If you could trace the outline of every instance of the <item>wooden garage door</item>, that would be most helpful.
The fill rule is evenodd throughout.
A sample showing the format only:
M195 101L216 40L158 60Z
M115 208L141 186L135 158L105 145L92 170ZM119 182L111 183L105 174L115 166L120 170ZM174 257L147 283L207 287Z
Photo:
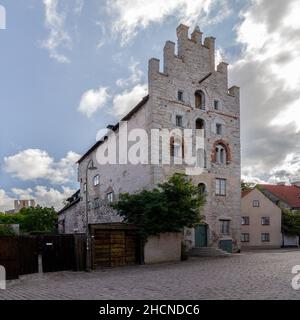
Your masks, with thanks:
M95 230L94 238L93 255L93 263L95 268L100 267L115 267L119 266L132 265L137 263L138 241L135 231L125 230Z

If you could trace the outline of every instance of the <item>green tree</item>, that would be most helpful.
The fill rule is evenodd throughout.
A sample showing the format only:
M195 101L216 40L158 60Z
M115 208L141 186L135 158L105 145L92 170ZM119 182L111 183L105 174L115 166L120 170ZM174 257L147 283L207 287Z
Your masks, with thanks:
M201 211L205 203L205 196L200 188L192 184L185 175L179 174L175 174L170 178L168 182L161 184L156 188L150 191L146 190L136 194L129 194L127 193L120 195L120 201L112 206L118 210L119 214L124 218L125 222L135 224L139 226L141 236L145 239L152 235L156 235L160 233L173 232L180 232L183 227L193 227L201 223L202 218Z
M242 191L246 191L254 188L255 187L255 183L248 182L242 181L241 183L241 187Z
M8 225L7 225L3 224L5 225L0 225L0 236L14 236L16 235L13 229Z
M285 209L282 209L282 230L285 234L294 235L300 235L300 212L293 212L289 210Z
M51 233L55 231L58 217L56 211L52 208L45 208L39 206L26 208L21 209L20 213L21 219L20 223L20 227L23 232L40 232L47 233L47 232Z

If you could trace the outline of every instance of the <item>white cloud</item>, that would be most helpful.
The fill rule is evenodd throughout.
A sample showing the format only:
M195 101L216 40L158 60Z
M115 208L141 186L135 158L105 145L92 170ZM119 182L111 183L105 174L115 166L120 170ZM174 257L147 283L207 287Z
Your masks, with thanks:
M138 84L130 90L126 90L121 93L116 95L113 100L113 113L118 117L119 117L123 116L133 108L143 97L147 95L148 90L148 86L144 85Z
M152 0L153 1L143 0L136 1L128 0L107 0L107 9L113 20L113 32L116 34L121 34L121 42L124 44L134 37L138 32L141 29L147 28L151 23L162 23L166 18L176 16L181 22L189 25L193 25L201 19L201 22L206 24L219 22L230 13L226 0ZM214 8L218 8L216 16L210 16L211 12Z
M58 8L59 0L43 0L45 11L45 24L49 31L49 36L47 40L43 42L43 47L49 49L50 57L56 60L61 63L69 63L70 61L68 57L59 51L63 48L66 49L70 49L72 44L71 37L65 29L65 15L63 12L59 13Z
M38 149L28 149L11 156L4 158L4 167L5 171L24 181L43 179L55 184L61 184L75 180L76 172L76 162L79 158L81 156L73 152L68 152L68 154L57 162L45 151Z
M0 212L2 212L13 209L14 205L14 199L35 199L36 203L44 207L54 207L57 211L63 207L63 202L73 194L77 190L63 186L60 190L52 188L48 188L44 186L36 186L33 190L29 188L27 189L23 189L13 188L8 196L4 189L0 189Z
M99 87L99 89L94 90L92 89L87 91L82 95L80 103L78 110L85 115L90 118L92 115L105 106L110 97L110 96L108 92L108 88L104 87Z
M141 79L142 81L143 73L141 69L140 71L139 64L139 63L133 60L135 59L131 58L131 61L129 65L130 76L128 78L124 79L121 78L116 81L117 86L123 88L140 83Z
M232 82L241 86L243 169L243 174L251 179L258 179L265 181L275 182L281 179L288 180L300 174L295 168L300 168L300 126L299 119L300 73L296 71L300 69L300 26L294 21L294 17L300 15L300 3L296 0L283 1L279 0L253 0L250 6L241 14L242 22L236 29L237 33L237 40L243 47L240 59L231 68ZM293 160L293 165L291 165L291 156Z

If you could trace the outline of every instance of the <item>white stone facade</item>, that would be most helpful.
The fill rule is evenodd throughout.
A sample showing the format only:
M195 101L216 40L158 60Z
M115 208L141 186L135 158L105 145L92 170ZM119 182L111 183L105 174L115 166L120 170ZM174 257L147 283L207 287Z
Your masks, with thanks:
M123 119L128 120L128 131L134 128L144 128L150 134L150 129L176 129L176 116L182 116L182 127L196 130L196 121L201 118L205 125L205 141L206 167L201 175L191 176L192 181L197 184L202 183L206 185L207 201L204 212L206 222L208 226L208 246L219 246L219 240L232 240L234 250L240 249L240 215L241 201L240 178L241 172L240 161L240 103L239 88L234 86L228 90L228 72L226 63L220 63L215 69L215 38L209 37L202 41L202 34L197 28L189 38L187 26L181 25L177 28L178 43L177 54L175 50L175 43L167 41L164 50L164 59L162 70L160 70L160 61L154 58L149 60L149 95L136 110ZM99 198L105 201L108 193L113 192L115 200L121 192L135 192L145 188L153 188L157 183L167 180L174 172L185 172L186 165L155 165L151 164L139 165L99 165L96 158L97 148L91 149L80 161L78 178L81 185L81 201L60 214L60 219L65 221L65 232L73 232L74 225L66 223L68 216L72 216L71 221L84 219L78 219L78 213L84 217L85 194L84 190L86 166L92 158L100 176L100 186L93 186L92 182L95 172L89 172L88 194L91 201ZM101 213L102 207L90 210L90 223L100 222L118 222L119 217L114 214L103 219ZM216 148L218 144L225 148L226 160L220 164L216 162ZM226 185L226 193L220 196L216 194L216 179L222 179ZM189 246L195 246L194 230L185 230L185 238ZM201 91L202 96L202 109L197 108L195 93ZM223 221L228 221L228 233L221 232ZM84 225L77 224L75 230L84 231ZM109 141L105 141L99 147L104 149ZM114 131L118 134L119 127L115 126ZM217 133L217 124L222 128ZM178 100L180 90L182 99Z

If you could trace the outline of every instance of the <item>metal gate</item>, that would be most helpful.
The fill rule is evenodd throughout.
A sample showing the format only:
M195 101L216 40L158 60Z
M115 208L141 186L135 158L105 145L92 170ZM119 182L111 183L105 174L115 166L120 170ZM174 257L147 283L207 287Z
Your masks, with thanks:
M134 265L140 263L140 242L135 228L129 226L124 224L107 224L101 225L92 225L93 249L93 268L102 267L113 267L130 265Z

